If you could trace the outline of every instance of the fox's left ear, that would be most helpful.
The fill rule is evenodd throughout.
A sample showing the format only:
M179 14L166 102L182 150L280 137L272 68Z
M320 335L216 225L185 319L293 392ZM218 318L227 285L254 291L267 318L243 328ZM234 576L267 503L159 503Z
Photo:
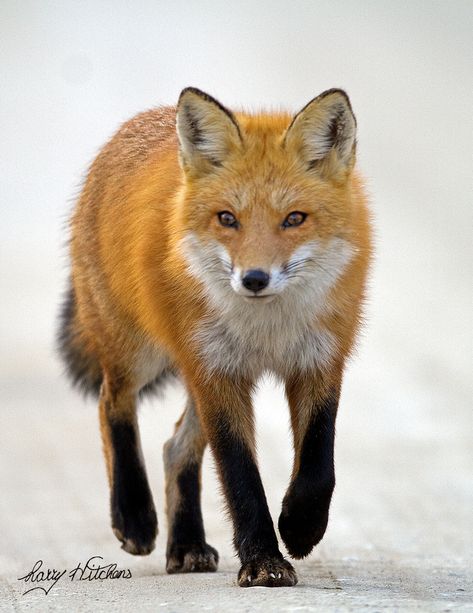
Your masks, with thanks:
M198 89L190 87L183 90L180 96L177 108L176 126L179 143L179 151L181 163L184 169L200 173L209 172L213 167L222 165L231 152L241 144L241 136L238 124L232 113L212 97Z
M308 169L317 168L325 174L336 174L341 170L347 170L354 163L356 140L356 120L348 96L342 89L330 89L311 101L295 116L284 137L283 146L301 156Z

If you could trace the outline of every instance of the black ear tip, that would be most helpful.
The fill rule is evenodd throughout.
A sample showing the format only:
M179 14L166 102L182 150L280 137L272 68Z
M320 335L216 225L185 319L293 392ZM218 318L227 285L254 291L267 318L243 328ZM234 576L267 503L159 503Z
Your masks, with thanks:
M328 95L335 94L339 94L343 96L347 99L349 99L349 97L347 93L344 89L340 88L331 88L321 93L319 97L324 97Z
M188 94L192 94L201 98L207 99L208 95L206 93L199 89L195 87L189 86L190 87L185 87L181 92L178 99L178 106L182 101Z
M343 97L350 109L351 111L352 109L350 99L346 91L340 88L331 88L321 93L316 99L321 100L329 96L339 96Z
M325 91L316 98L316 100L321 100L330 96L338 97L343 99L346 104L349 111L354 121L356 126L357 121L352 107L350 99L346 91L340 88L332 88Z
M182 103L183 99L190 94L197 97L206 102L212 104L229 117L236 128L241 139L240 129L237 122L232 112L220 103L217 99L203 91L197 88L193 87L186 87L181 91L178 102L178 108Z
M184 88L181 92L179 97L178 104L182 101L183 98L190 94L195 96L206 102L209 102L214 104L223 110L226 110L220 102L210 95L196 87L189 86L189 87Z

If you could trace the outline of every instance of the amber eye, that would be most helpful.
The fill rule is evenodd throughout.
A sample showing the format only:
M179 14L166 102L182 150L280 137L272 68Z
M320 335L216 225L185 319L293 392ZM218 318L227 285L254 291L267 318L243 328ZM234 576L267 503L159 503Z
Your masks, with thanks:
M218 213L218 217L221 224L222 225L226 227L231 227L235 228L238 227L238 222L235 217L231 212L227 211L223 211Z
M301 225L305 220L308 214L298 211L294 211L287 215L282 225L285 228Z

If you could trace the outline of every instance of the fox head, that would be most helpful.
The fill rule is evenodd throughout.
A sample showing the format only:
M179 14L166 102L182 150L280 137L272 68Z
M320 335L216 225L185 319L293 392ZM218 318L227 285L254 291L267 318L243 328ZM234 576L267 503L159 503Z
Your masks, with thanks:
M281 300L285 296L310 292L321 299L342 274L353 254L355 246L352 240L352 172L355 160L356 121L347 95L341 90L332 89L316 97L294 116L284 113L234 114L210 96L193 87L182 91L178 104L176 125L179 145L179 156L184 179L179 209L183 231L181 245L191 273L201 281L208 296L221 305L229 299L261 304Z

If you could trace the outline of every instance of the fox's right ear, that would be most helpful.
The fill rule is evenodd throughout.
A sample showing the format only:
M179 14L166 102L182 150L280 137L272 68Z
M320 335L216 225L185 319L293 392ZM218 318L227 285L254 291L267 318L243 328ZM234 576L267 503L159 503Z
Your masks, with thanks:
M177 108L176 126L179 143L179 149L181 165L185 171L193 171L199 173L204 173L216 166L221 166L231 151L241 145L241 133L237 122L233 114L212 97L196 88L189 87L183 90L180 96Z

